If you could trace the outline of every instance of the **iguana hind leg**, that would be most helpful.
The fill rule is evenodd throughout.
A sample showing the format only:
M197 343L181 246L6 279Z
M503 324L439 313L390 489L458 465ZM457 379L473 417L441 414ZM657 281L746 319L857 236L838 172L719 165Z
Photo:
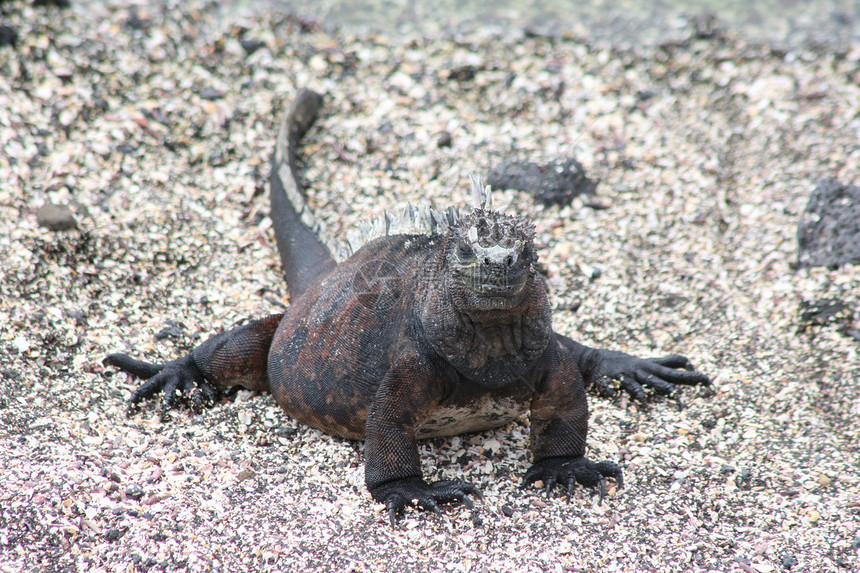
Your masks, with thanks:
M135 359L126 354L118 353L107 356L103 364L114 366L134 376L146 380L132 394L129 400L130 409L134 409L136 404L161 392L163 396L162 413L171 408L178 400L177 392L189 399L196 410L213 404L220 391L236 386L263 391L269 389L267 362L272 339L283 315L278 314L253 321L212 337L181 358L162 364L154 364Z

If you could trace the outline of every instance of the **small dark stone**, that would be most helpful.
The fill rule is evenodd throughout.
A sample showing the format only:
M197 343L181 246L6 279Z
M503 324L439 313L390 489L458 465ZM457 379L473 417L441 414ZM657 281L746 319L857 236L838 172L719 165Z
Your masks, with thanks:
M169 337L173 338L177 338L181 337L184 331L185 326L181 323L173 321L168 321L168 325L154 336L156 340L161 340L165 339Z
M9 380L16 381L20 379L20 375L17 370L3 368L5 369L0 370L0 374L5 378Z
M146 18L141 18L136 10L132 9L125 23L128 28L135 30L144 30L148 29L151 25L151 20Z
M448 77L449 79L459 81L470 81L475 78L479 70L476 66L469 64L450 69Z
M58 231L74 229L77 227L77 222L70 207L66 205L57 205L49 203L42 206L37 213L37 222L39 226L45 227L53 231Z
M240 43L247 56L250 55L266 45L264 41L259 40L255 39L242 39Z
M33 6L53 6L61 8L68 8L71 4L70 0L33 0Z
M785 569L789 569L794 566L798 565L798 560L794 556L786 554L781 555L781 561L782 565Z
M811 301L802 301L799 306L799 319L800 325L799 330L802 331L813 326L842 325L846 331L853 323L854 313L850 306L845 302L835 298L828 298Z
M18 38L18 33L16 28L12 26L6 25L0 25L0 47L8 45L15 46Z
M798 265L808 267L824 266L832 269L849 264L860 264L860 186L846 185L832 179L826 179L818 183L812 193L798 227Z
M297 432L295 428L287 427L279 427L273 431L277 436L286 438L290 438L296 436Z
M116 150L121 153L126 154L131 154L135 152L136 150L134 147L126 144L122 144L118 146L117 146Z
M723 465L720 469L721 473L725 475L731 475L733 472L734 474L736 470L737 469L732 466L727 465Z
M479 527L483 525L483 521L480 517L477 511L472 511L471 514L471 519L474 527Z
M512 517L514 513L514 509L511 506L506 504L507 505L503 505L501 509L503 514L507 517Z
M207 87L200 91L199 95L202 99L212 101L216 100L223 99L224 94L215 88Z
M125 492L126 496L131 499L138 500L142 499L145 493L143 489L140 485L136 484L132 484L127 487Z
M105 539L108 541L115 541L121 538L124 533L122 530L116 528L112 528L107 530L105 534Z
M207 159L209 165L214 167L226 165L229 159L227 155L222 150L218 149L210 153Z
M443 131L438 135L437 142L437 147L441 148L446 147L451 147L452 143L452 135L447 131Z
M573 157L561 158L544 165L512 159L506 159L490 171L487 183L496 188L521 190L532 194L545 205L569 205L574 197L584 194L591 195L595 193L597 183L586 176L584 167Z

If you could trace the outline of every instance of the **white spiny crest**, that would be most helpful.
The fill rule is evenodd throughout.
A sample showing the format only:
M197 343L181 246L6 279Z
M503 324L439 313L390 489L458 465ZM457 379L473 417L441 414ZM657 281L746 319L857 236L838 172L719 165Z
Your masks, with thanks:
M468 174L471 182L472 200L474 210L486 210L490 211L493 209L492 204L492 193L491 186L488 185L484 186L480 175L475 176L471 173Z
M398 212L393 213L386 211L379 217L360 223L357 228L347 232L347 240L351 254L370 241L380 237L398 235L425 235L429 236L445 234L450 226L455 224L460 218L456 208L450 208L444 211L439 210L431 205L418 205L408 204Z
M305 221L306 217L314 216L299 192L288 190L288 195L306 224L314 230L326 244L336 261L341 262L345 260L365 244L377 238L396 235L443 235L462 218L454 206L445 210L440 210L432 205L418 205L408 204L398 212L384 212L381 216L359 223L356 228L346 232L346 241L326 233L323 221ZM481 177L470 175L474 211L493 211L491 186L484 186ZM281 177L285 181L289 173L287 164L283 164ZM476 242L479 237L473 236L471 241Z

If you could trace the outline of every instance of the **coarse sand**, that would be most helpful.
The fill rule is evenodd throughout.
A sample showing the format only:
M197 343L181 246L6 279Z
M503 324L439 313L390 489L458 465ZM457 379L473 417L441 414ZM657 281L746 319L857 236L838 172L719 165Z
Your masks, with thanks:
M860 183L860 45L836 51L774 49L728 33L696 35L642 52L614 49L574 37L548 38L518 32L401 40L333 31L287 14L267 13L233 22L213 18L214 4L158 1L133 9L109 3L84 14L15 0L2 3L3 23L17 28L16 40L0 51L0 571L743 571L860 571L860 362L855 317L808 327L797 318L801 303L833 297L860 311L860 267L797 269L797 225L811 191L824 178ZM506 158L543 163L574 156L598 184L596 198L548 208L525 193L499 190L494 202L533 219L555 309L555 327L585 344L649 356L682 353L714 379L714 387L684 390L684 406L657 397L645 408L591 394L590 457L618 461L625 469L625 485L599 505L593 491L578 489L572 500L517 486L529 463L527 418L494 431L420 443L426 477L469 479L485 494L474 510L447 506L442 517L409 509L395 530L363 485L363 444L328 437L285 417L270 396L239 391L198 416L181 406L163 423L155 400L127 418L124 404L136 382L100 364L106 354L120 351L155 362L176 358L221 329L289 306L268 217L268 164L279 118L302 86L326 94L322 115L302 149L310 202L335 233L409 201L467 205L469 172L485 174ZM67 208L51 211L75 228L51 231L36 216L46 203Z

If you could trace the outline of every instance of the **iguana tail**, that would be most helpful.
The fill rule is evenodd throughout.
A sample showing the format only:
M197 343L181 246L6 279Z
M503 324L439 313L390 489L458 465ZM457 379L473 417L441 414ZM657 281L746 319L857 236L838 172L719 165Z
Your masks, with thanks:
M303 89L297 95L281 126L272 160L271 183L271 216L286 281L292 297L296 298L338 263L344 261L363 245L379 237L391 235L425 235L442 234L459 219L458 209L452 207L442 211L430 205L407 205L398 212L386 212L380 217L360 223L357 228L349 231L346 240L341 241L327 232L324 223L318 219L306 201L297 176L297 149L301 139L316 119L322 102L322 96L308 89ZM489 187L484 187L478 179L472 183L475 196L475 209L491 209Z
M286 281L292 298L297 298L323 274L335 267L336 261L345 258L343 251L346 247L335 240L325 231L325 225L315 215L307 203L297 177L297 148L300 140L316 119L322 102L322 95L304 88L297 95L281 126L272 160L270 186L271 216Z

